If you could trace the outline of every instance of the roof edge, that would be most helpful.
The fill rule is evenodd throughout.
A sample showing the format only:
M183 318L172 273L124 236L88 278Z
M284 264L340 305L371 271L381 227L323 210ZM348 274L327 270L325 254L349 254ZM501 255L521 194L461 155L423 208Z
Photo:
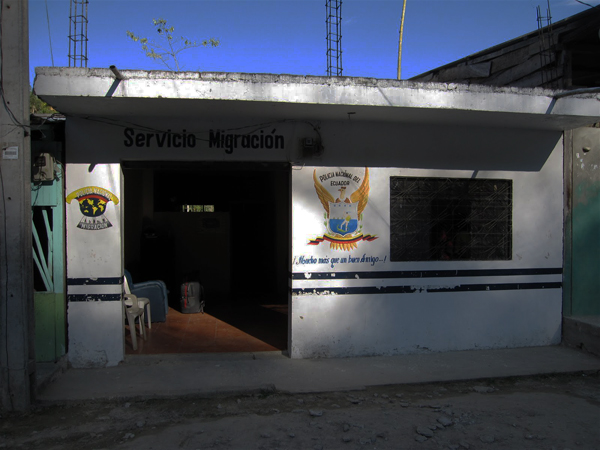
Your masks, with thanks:
M412 80L383 79L367 77L351 77L347 76L335 77L308 75L258 73L230 72L179 72L155 70L118 69L124 80L157 80L231 82L286 84L319 85L334 87L345 87L402 88L441 91L452 91L470 93L505 93L551 97L555 96L558 91L539 87L531 88L527 87L493 86L473 84L435 82ZM39 67L35 68L36 78L40 76L51 77L55 76L60 77L66 76L75 77L116 79L112 71L108 68Z

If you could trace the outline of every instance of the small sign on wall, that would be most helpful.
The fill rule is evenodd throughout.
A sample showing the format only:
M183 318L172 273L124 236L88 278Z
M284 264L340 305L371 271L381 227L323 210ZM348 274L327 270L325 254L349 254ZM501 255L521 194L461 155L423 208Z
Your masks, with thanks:
M18 158L18 146L11 146L3 149L3 159L10 160L17 160Z

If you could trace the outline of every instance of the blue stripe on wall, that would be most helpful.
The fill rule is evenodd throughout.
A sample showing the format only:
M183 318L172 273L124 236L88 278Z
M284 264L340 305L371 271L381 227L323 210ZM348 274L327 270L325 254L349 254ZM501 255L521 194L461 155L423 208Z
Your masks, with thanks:
M69 294L66 299L70 302L78 302L99 301L121 301L121 294Z
M338 287L294 289L291 290L292 294L297 296L304 295L345 295L368 294L395 294L418 293L424 292L431 293L465 292L488 291L519 290L546 289L558 289L562 288L562 282L548 282L546 283L516 283L494 284L473 284L459 285L451 287L443 286L418 287L405 285L393 286L384 286L378 287L374 286L364 287Z
M450 270L397 271L350 272L312 272L309 270L302 272L296 272L291 274L291 278L295 280L303 280L308 279L304 273L310 273L310 279L375 279L398 278L432 278L465 277L500 276L548 275L558 275L563 273L562 268L534 268L532 269L484 269Z
M117 285L122 284L123 281L122 277L107 277L103 278L67 278L67 285L73 286L78 285Z

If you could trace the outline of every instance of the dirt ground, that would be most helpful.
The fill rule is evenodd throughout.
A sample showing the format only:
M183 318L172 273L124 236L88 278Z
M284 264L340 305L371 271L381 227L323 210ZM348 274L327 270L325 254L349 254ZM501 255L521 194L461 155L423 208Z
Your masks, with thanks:
M28 414L4 414L0 420L0 448L13 449L254 449L262 450L281 449L321 450L330 449L519 449L600 450L600 373L575 374L418 385L401 385L369 388L365 390L311 394L288 394L264 391L250 394L206 398L192 397L169 399L103 401L37 408Z

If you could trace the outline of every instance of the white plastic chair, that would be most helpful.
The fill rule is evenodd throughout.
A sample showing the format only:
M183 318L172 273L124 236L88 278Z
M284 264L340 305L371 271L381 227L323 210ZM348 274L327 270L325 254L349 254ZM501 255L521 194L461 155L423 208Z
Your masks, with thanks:
M147 308L148 316L148 325L151 329L150 303L148 298L139 298L131 293L126 279L124 276L124 288L125 292L123 296L123 303L131 335L133 349L137 351L137 340L135 328L135 319L139 317L140 334L145 341L146 337L144 322L145 311Z
M145 313L147 313L147 320L148 328L151 329L151 310L150 299L142 297L138 297L131 293L126 277L124 277L125 298L126 297L125 301L125 305L128 306L132 305L133 301L132 298L137 298L138 302L140 308L145 309Z

